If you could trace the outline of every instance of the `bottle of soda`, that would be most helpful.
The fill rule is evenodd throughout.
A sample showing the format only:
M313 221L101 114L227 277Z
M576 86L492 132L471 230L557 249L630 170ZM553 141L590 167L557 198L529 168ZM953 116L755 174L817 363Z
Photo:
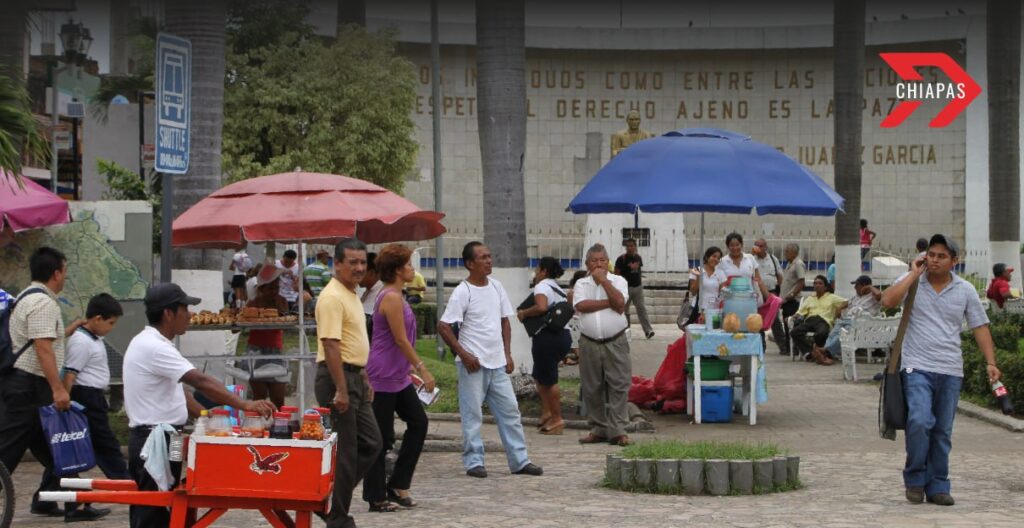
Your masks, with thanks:
M1000 381L996 381L991 387L993 395L996 397L1001 407L1003 414L1008 415L1013 414L1013 406L1009 398L1007 389Z

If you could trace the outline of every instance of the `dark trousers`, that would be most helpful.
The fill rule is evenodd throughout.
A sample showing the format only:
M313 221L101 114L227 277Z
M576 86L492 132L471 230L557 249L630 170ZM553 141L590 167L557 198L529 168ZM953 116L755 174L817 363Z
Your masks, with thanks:
M130 479L127 464L122 454L120 445L109 424L109 406L102 389L80 386L73 386L70 394L72 399L84 406L97 465L108 479Z
M32 500L32 509L43 510L56 507L56 503L38 501L39 491L59 491L59 477L53 474L53 462L48 442L44 433L39 415L39 408L49 405L53 403L51 388L45 378L16 370L3 378L0 390L5 404L4 415L0 421L0 460L6 466L10 473L14 473L26 450L30 450L35 458L44 466L42 481ZM76 503L66 503L67 507L74 508Z
M807 340L806 334L813 333L813 344L823 348L831 328L827 321L818 316L812 316L807 318L792 329L793 339L793 343L801 354L805 354L810 353L812 343Z
M327 518L327 528L346 528L355 526L354 518L349 514L354 487L367 475L379 455L382 443L380 434L369 397L369 388L360 372L344 371L349 400L349 409L344 413L339 413L332 403L337 389L324 362L318 368L315 380L315 394L320 406L331 408L332 429L338 436L334 487L332 497L332 506Z
M363 484L363 500L373 503L387 501L387 489L409 489L415 469L422 451L428 428L428 418L414 388L411 384L397 393L375 392L372 406L382 438L383 448L367 475ZM390 480L386 480L385 467L385 456L393 447L395 439L394 425L396 413L406 424L406 430L403 437L400 451L391 475Z
M128 470L136 483L139 491L159 491L158 485L151 477L144 466L145 462L140 457L141 451L151 431L151 426L139 426L131 429L129 435L129 455ZM134 506L129 507L130 528L161 528L169 526L171 513L168 507ZM175 482L180 481L182 463L171 461L170 466ZM169 435L165 434L169 446Z
M799 301L794 299L783 303L780 308L780 313L773 322L772 329L773 337L782 354L789 354L790 348L790 330L787 319L796 313L799 308Z

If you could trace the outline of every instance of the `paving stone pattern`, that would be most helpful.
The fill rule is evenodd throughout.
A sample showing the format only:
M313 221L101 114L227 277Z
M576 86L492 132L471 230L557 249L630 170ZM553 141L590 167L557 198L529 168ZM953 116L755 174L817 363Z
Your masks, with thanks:
M419 507L390 514L368 513L357 489L353 507L359 527L413 525L437 527L548 526L634 527L681 526L780 527L786 526L843 527L868 526L949 527L1019 527L1024 521L1024 436L962 415L956 417L951 477L956 506L911 505L904 499L902 482L903 436L895 442L879 439L876 424L877 386L869 382L843 383L841 368L791 362L773 349L767 358L769 401L758 409L758 426L748 426L742 419L729 424L693 424L683 415L655 416L656 435L635 435L633 439L732 440L775 443L801 456L800 476L805 488L795 491L761 496L669 496L625 493L596 487L604 472L606 455L619 449L603 445L581 446L575 441L580 431L567 431L565 436L543 436L527 427L531 460L544 467L544 477L510 475L502 452L487 451L488 478L482 480L465 477L458 453L424 453L412 487ZM680 334L670 325L657 325L655 339L633 341L634 373L651 376L657 370L667 345ZM60 519L40 519L27 513L31 494L38 482L40 465L25 462L14 475L19 498L15 527L41 527L63 525ZM214 526L245 528L267 525L256 512L230 512ZM99 522L89 523L90 528L127 527L127 507L115 505L113 514ZM433 422L431 434L458 435L458 423ZM498 442L496 426L484 425L485 439ZM878 364L865 366L867 380Z

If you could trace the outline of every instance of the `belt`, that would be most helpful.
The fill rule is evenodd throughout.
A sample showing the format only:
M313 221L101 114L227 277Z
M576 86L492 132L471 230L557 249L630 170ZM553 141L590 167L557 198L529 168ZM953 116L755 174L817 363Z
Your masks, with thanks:
M361 372L365 367L351 364L347 363L343 363L342 367L344 371L352 372L357 373ZM322 362L318 362L318 367L326 369L327 365L325 361L320 361Z
M626 329L623 329L616 334L610 337L603 339L598 339L590 337L586 335L581 334L581 337L598 344L606 344L615 340L624 335Z

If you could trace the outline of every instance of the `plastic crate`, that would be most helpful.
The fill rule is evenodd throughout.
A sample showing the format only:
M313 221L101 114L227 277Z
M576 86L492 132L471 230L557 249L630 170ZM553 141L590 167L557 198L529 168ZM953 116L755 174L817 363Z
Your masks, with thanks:
M701 404L701 421L704 423L720 423L731 422L733 414L733 388L731 384L726 386L714 385L709 386L702 384L701 391L702 395Z

